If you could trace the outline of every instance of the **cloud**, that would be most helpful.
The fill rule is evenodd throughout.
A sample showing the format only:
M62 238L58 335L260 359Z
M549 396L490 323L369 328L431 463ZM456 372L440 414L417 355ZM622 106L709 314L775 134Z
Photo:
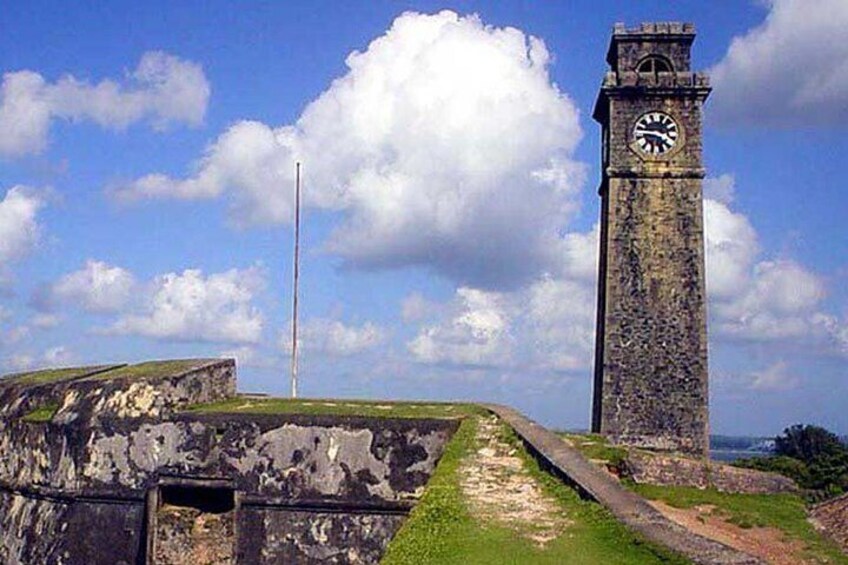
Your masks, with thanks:
M1 365L4 371L15 372L19 372L28 370L34 367L37 361L30 355L26 354L12 354L4 358Z
M30 321L30 325L35 328L42 329L50 329L58 326L61 322L61 318L55 314L45 313L39 313L34 315Z
M61 345L50 348L44 352L43 359L46 366L51 367L68 366L74 362L76 356L65 346Z
M159 51L152 51L144 54L135 70L121 83L108 79L95 84L67 75L52 83L36 72L28 70L5 73L0 88L0 155L13 157L40 152L47 146L50 122L58 118L73 121L91 121L105 128L122 129L135 122L148 120L156 130L181 121L194 126L202 123L210 94L210 87L200 65Z
M733 297L746 288L749 283L753 263L760 250L756 232L745 215L734 212L725 204L714 200L705 199L703 203L705 238L706 285L710 297L721 299Z
M530 341L532 364L540 368L565 371L586 369L592 367L595 341L596 295L595 286L584 281L544 277L529 288L526 303L528 307L525 323L528 331L524 333Z
M51 302L76 305L90 312L118 312L128 303L137 284L131 273L120 267L111 266L103 262L94 260L88 260L82 269L65 275L54 284L50 290Z
M848 3L842 0L769 0L769 12L764 22L741 36L734 38L724 58L710 72L715 89L711 102L711 114L727 125L758 125L796 127L845 125L848 121L848 44L845 40L845 30L848 25Z
M735 197L735 176L726 173L716 177L708 177L703 180L703 193L705 199L715 201L728 206L732 204Z
M751 390L767 392L772 391L784 391L793 389L797 387L799 383L799 379L788 372L788 367L785 361L780 360L761 371L753 372L750 376L750 380L749 387Z
M420 292L414 292L404 298L401 304L401 318L404 323L411 323L420 321L429 317L437 313L441 305L426 299Z
M304 162L304 205L340 213L342 220L324 246L352 267L373 268L425 265L461 283L486 288L516 287L544 271L551 261L549 249L578 206L585 168L572 157L581 135L577 106L551 82L547 71L552 59L543 42L516 29L487 26L476 16L461 17L446 10L434 15L407 13L396 19L389 30L361 52L350 53L346 61L348 70L306 108L295 124L275 128L258 122L238 122L211 144L191 175L182 180L154 173L118 188L115 193L121 199L158 198L209 198L229 194L234 222L243 225L290 221L295 159Z
M513 338L509 332L511 316L507 310L505 297L499 293L489 292L461 286L457 291L446 318L438 322L421 328L417 336L406 345L416 361L431 364L442 364L472 366L492 366L503 365L511 361L512 357Z
M255 347L245 345L236 348L223 351L219 355L220 358L228 358L235 359L238 367L266 368L279 367L280 360L270 355L264 354Z
M263 315L252 303L256 293L264 287L264 276L258 267L243 270L235 269L206 276L199 269L187 269L180 274L169 273L156 277L138 311L121 316L108 331L112 333L138 335L160 339L233 343L256 343L260 340L263 326Z
M471 366L490 368L517 367L539 373L584 373L592 368L595 340L596 286L599 229L596 225L591 231L565 233L555 248L560 265L518 289L495 293L469 287L459 287L451 301L438 305L415 293L401 304L401 316L406 323L420 323L417 334L406 346L418 363L458 367ZM792 259L762 259L756 231L746 216L729 208L734 190L732 175L723 175L710 182L712 195L720 194L725 202L709 199L704 201L706 257L711 339L724 343L769 343L785 349L787 343L801 343L841 354L848 354L848 326L825 310L826 287L823 278ZM775 371L760 374L757 387L774 386L779 376Z
M370 322L366 322L360 326L346 325L342 321L320 318L313 318L305 322L298 337L298 343L305 351L312 351L332 356L349 356L361 353L375 348L383 343L386 337L385 330ZM285 344L289 341L284 338Z
M407 343L407 348L417 363L466 367L520 367L527 371L558 372L581 371L591 368L594 348L596 302L594 280L573 279L544 275L525 287L514 291L496 293L468 287L459 287L453 299L445 304L431 306L428 313L429 321L421 325L416 336Z
M44 207L46 203L41 193L33 189L18 185L6 191L5 197L0 202L0 279L10 263L27 255L38 242L41 229L37 220L37 215L40 209Z
M762 340L775 340L828 335L828 315L819 310L822 301L826 295L824 285L820 278L792 260L761 261L754 266L750 283L730 300L718 301L715 305L715 312L718 323L715 328L718 332L745 339Z
M847 327L834 316L823 310L823 303L827 294L824 279L790 258L762 259L756 231L745 215L734 211L729 206L734 190L733 176L723 175L704 184L711 195L723 197L724 202L707 198L704 202L706 269L706 279L709 298L710 330L713 336L736 341L781 341L805 339L827 344L828 348L845 351L841 338Z

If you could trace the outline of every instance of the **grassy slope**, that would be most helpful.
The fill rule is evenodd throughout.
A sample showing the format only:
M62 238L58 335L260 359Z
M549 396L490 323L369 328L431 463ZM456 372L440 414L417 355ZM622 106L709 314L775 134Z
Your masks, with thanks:
M463 459L475 449L475 418L466 418L449 444L422 498L403 527L390 544L382 563L390 565L401 564L491 564L510 563L557 564L567 563L580 564L614 563L619 564L686 563L682 559L641 542L599 505L581 500L573 490L540 469L537 463L516 443L534 477L548 494L555 498L572 522L560 536L542 549L512 530L496 524L478 522L466 509L460 485L459 469Z
M629 485L633 490L644 497L653 500L661 500L672 506L680 508L689 508L701 505L714 505L720 514L725 516L727 521L744 528L757 527L774 527L785 533L788 538L800 540L806 545L805 555L813 562L848 564L848 557L833 543L821 536L807 520L806 507L802 497L792 494L757 495L721 493L714 489L702 490L690 487L661 487L650 485Z
M215 403L197 405L190 407L189 411L200 413L282 414L336 415L341 416L388 417L400 418L457 418L472 414L483 413L481 408L471 404L462 404L374 401L297 399L241 397Z
M10 383L32 385L44 384L52 382L57 382L83 376L96 370L101 367L95 366L83 367L41 370L4 376L2 380Z
M90 378L94 380L101 380L123 378L153 378L166 376L181 373L193 368L203 365L211 361L208 359L186 359L182 360L152 361L127 366L95 375Z
M35 385L72 379L94 373L89 379L140 378L149 378L177 374L212 361L208 359L188 359L182 360L153 361L121 367L103 372L97 372L108 367L108 365L70 368L51 369L8 375L0 378L4 382L20 384Z
M807 520L805 503L800 496L792 494L760 495L721 493L714 489L703 490L691 487L678 487L639 485L627 481L623 484L647 499L661 500L674 507L689 508L700 505L713 505L729 522L744 528L766 526L781 529L789 538L801 540L806 544L808 557L819 562L848 564L848 558L832 543L820 535ZM591 434L562 434L589 458L613 464L621 461L626 455L625 449L608 445L602 436Z

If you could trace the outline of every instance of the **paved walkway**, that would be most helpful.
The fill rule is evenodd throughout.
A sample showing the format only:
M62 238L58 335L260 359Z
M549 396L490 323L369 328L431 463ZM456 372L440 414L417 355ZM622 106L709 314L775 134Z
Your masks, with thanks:
M757 558L738 551L723 544L700 536L689 531L666 518L639 496L621 486L619 482L588 461L580 452L567 444L558 436L509 407L498 405L483 405L508 423L525 442L530 450L551 471L576 488L581 494L605 506L623 523L649 540L684 555L699 565L731 564L740 565L751 565L764 563Z

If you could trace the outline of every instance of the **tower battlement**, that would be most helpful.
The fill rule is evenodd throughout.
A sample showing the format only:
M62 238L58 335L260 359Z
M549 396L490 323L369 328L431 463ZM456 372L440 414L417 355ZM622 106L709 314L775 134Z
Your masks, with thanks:
M695 29L693 24L676 22L660 22L656 23L643 23L638 27L628 28L620 22L614 26L606 60L614 72L636 71L649 59L659 60L668 66L663 72L689 72L691 68L691 47L695 38Z

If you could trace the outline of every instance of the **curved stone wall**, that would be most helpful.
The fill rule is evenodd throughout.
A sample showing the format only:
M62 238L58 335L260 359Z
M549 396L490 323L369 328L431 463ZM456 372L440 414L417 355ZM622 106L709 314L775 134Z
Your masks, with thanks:
M231 361L198 362L184 370L146 376L131 368L119 368L51 383L26 386L0 381L0 394L8 401L0 415L0 524L0 563L151 563L157 552L193 555L191 544L213 543L184 535L198 520L208 525L213 512L233 539L214 542L231 546L232 561L243 563L370 563L378 560L387 543L422 492L458 422L451 420L286 415L204 414L180 411L189 405L230 398L235 395L235 368ZM28 421L27 414L45 405L56 407L48 421ZM233 507L210 511L209 501L223 492ZM176 512L179 504L188 504L192 511Z

